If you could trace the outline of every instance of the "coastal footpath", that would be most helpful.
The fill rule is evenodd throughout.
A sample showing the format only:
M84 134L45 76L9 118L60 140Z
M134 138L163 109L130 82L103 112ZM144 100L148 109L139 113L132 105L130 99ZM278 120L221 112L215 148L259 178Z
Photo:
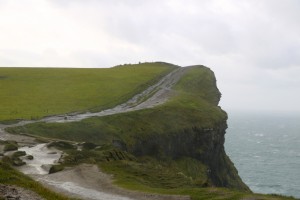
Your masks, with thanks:
M290 199L285 197L252 194L248 187L241 180L236 169L226 154L224 148L224 137L227 126L227 114L218 105L221 95L217 87L215 75L209 68L200 65L196 66L180 67L165 63L153 63L153 65L169 65L172 70L155 83L145 89L123 103L104 110L73 113L62 115L55 115L34 120L22 120L16 123L2 125L3 134L24 134L36 137L40 141L47 142L47 147L57 149L63 152L59 162L55 164L60 166L56 173L42 176L32 175L32 177L41 180L48 187L46 182L65 175L71 171L81 173L91 166L96 175L98 167L104 173L113 175L114 184L126 189L135 190L148 193L155 193L173 195L173 199L209 199L213 198L224 199ZM105 191L102 186L85 185L86 189ZM55 190L71 196L70 191ZM83 174L77 177L90 177ZM55 185L51 184L50 188L55 189ZM161 196L156 198L170 198Z

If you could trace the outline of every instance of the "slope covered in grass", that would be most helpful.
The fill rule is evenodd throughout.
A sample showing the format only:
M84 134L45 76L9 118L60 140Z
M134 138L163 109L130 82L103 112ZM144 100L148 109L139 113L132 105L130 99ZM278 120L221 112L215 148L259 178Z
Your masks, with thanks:
M248 192L244 192L232 189L212 187L202 187L193 182L191 176L184 174L184 168L195 168L192 170L199 170L199 164L195 161L185 160L175 163L174 161L170 163L158 163L152 160L148 162L143 161L137 164L137 163L125 161L118 161L101 164L101 168L106 172L114 175L116 184L124 188L152 193L167 194L190 196L191 200L295 200L295 198L276 195L268 195L256 194ZM182 166L183 162L185 166Z
M15 185L23 188L28 189L36 193L42 197L46 200L70 200L72 199L56 193L46 188L39 183L33 180L27 176L17 171L11 167L7 164L2 162L0 162L0 184L11 185ZM4 198L7 199L9 198Z
M87 119L79 122L65 123L41 123L29 124L23 127L8 128L7 130L13 133L28 133L33 135L77 141L86 141L98 144L100 148L78 151L73 149L66 151L69 156L65 158L65 165L78 164L84 162L98 164L104 171L115 175L116 184L129 189L158 193L188 195L193 199L267 199L271 200L280 199L293 199L287 197L252 194L247 187L240 179L236 170L224 150L224 136L226 128L227 115L218 105L221 95L216 86L216 80L212 71L204 66L194 66L189 68L174 88L173 95L166 103L152 108L125 113ZM227 189L218 187L228 187Z
M125 150L136 156L149 156L159 159L178 159L182 157L189 157L202 160L201 162L206 165L211 165L211 161L206 158L210 156L215 156L216 162L219 161L217 155L209 155L215 153L213 148L217 145L221 152L223 145L224 123L226 123L227 115L217 104L220 98L220 94L216 86L216 81L213 72L208 68L201 66L195 66L188 69L179 82L175 85L174 92L175 95L164 104L148 109L96 118L87 119L79 122L67 123L39 123L31 124L21 127L9 128L7 130L13 133L27 133L40 136L70 140L93 142L99 144L109 144L115 142L123 144ZM214 184L233 187L247 188L240 180L234 171L226 182L220 180L223 179L222 174L213 178L216 180ZM205 171L202 175L204 177L202 181L204 185L209 178ZM222 151L222 159L227 161L221 163L227 166L231 164L223 156L224 152Z
M226 113L216 106L220 97L220 93L216 88L213 72L204 67L199 66L189 69L181 80L175 86L175 90L177 94L166 103L157 107L131 112L95 118L90 118L79 122L67 123L40 123L30 124L24 127L20 127L8 129L10 132L17 133L24 132L35 135L69 140L94 142L100 144L110 142L114 139L124 140L128 143L136 138L142 137L151 134L156 135L167 134L176 130L189 129L193 127L209 128L218 122L226 120L227 116Z
M145 64L127 65L119 66L111 68L91 69L34 68L0 68L0 121L16 119L20 118L25 119L39 118L48 115L68 113L76 111L97 110L114 106L125 101L137 93L143 90L176 67L173 65L162 63L143 63Z

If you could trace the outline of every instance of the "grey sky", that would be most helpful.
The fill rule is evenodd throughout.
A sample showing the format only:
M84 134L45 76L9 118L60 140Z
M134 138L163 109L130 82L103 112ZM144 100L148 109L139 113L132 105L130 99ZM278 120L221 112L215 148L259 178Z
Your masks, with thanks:
M300 1L296 0L145 0L141 1L127 0L25 0L0 0L0 66L48 66L71 67L110 67L118 64L151 61L165 61L184 66L196 64L203 64L215 71L218 81L218 85L223 95L221 105L226 110L253 110L300 111L300 77Z

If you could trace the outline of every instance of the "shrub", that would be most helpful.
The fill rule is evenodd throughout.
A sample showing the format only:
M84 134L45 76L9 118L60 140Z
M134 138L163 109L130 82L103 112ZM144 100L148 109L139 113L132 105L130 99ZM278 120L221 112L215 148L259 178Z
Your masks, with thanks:
M31 155L28 155L25 157L29 160L33 160L35 158Z
M94 149L98 146L95 144L90 142L86 142L82 144L83 148L84 149L89 150Z
M65 150L66 149L75 149L76 147L72 144L68 142L64 141L54 141L56 142L52 142L46 146L49 148L52 147Z
M18 146L16 142L14 143L15 142L10 142L6 144L5 143L4 150L5 151L11 151L18 150Z
M16 151L18 152L14 152L12 155L12 158L16 158L21 156L25 156L26 154L26 152L24 151Z
M54 165L50 168L49 173L50 174L55 173L63 170L64 168L64 166L60 165Z

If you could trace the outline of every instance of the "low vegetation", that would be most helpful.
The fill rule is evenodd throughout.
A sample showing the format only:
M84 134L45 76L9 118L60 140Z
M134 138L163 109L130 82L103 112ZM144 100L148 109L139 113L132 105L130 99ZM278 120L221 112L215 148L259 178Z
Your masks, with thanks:
M9 165L3 162L0 162L0 183L3 184L10 185L14 185L18 186L31 190L35 192L47 200L54 200L52 199L59 200L71 200L71 198L65 197L59 194L52 192L51 190L47 189L37 182L19 172L14 169Z
M212 187L200 187L197 182L193 182L191 177L184 175L183 171L185 167L184 165L188 163L188 168L194 168L195 171L198 167L196 160L192 162L185 160L173 161L169 163L157 163L157 161L145 162L136 163L136 162L125 161L103 162L100 165L101 169L110 174L114 174L115 179L115 183L121 187L133 190L137 190L149 193L184 195L190 196L192 200L211 200L213 199L224 200L294 200L294 198L277 195L265 195L249 193L231 189Z
M5 152L8 151L13 151L18 150L18 146L17 142L13 141L1 141L0 144L3 145L4 145L3 151Z
M125 101L135 94L143 90L157 80L175 68L174 65L163 63L143 63L145 64L127 65L119 66L111 68L91 69L34 68L0 68L0 77L5 77L0 80L0 97L1 101L0 112L0 121L4 121L4 123L11 123L18 119L37 119L44 116L89 110L93 111L114 106Z
M233 200L248 199L271 200L292 200L295 198L276 195L262 195L230 189L213 187L209 187L211 183L204 181L208 179L205 175L208 169L202 163L194 159L188 158L181 158L176 160L160 161L152 157L147 156L141 157L136 157L125 151L120 150L110 145L103 145L102 147L88 150L83 150L79 151L67 148L63 150L69 155L65 159L63 165L69 166L76 165L83 163L98 164L103 171L109 174L114 174L114 183L121 187L132 190L137 190L149 193L169 194L180 195L186 195L190 196L192 200L207 200L216 199Z
M217 105L221 95L216 87L213 72L204 66L197 66L190 69L174 88L176 95L166 103L153 108L108 116L91 118L79 122L65 123L41 123L29 124L23 127L8 128L7 131L17 134L24 133L39 136L86 143L79 144L81 149L75 148L71 142L53 142L50 146L56 147L66 152L62 166L70 166L82 163L91 163L96 164L107 173L114 174L116 184L124 188L153 193L188 195L194 200L207 199L226 199L230 200L245 199L259 199L264 200L289 199L293 198L270 195L263 195L246 192L247 188L243 191L214 187L209 172L208 163L204 163L200 158L208 151L209 141L201 142L204 137L211 139L212 135L219 125L226 121L228 115ZM189 145L192 141L185 141L184 138L192 138L197 133L201 133L199 138L201 145L193 150L197 156L185 156L190 152ZM183 144L186 148L178 148L174 154L174 147ZM229 176L229 171L223 170L222 176ZM220 145L223 145L222 138L214 138L219 140ZM173 139L174 144L164 143ZM232 172L237 174L232 164ZM227 162L228 158L221 157Z
M62 165L54 165L52 166L51 166L49 170L49 174L55 173L63 170L64 168L64 166Z
M146 109L133 112L112 115L110 116L90 118L79 122L67 123L36 123L27 125L23 127L9 128L7 130L12 133L26 133L38 136L85 142L91 142L99 144L107 143L116 140L126 141L127 145L134 142L134 138L146 136L151 134L156 135L167 134L176 130L188 129L192 127L210 128L222 120L226 120L227 116L219 107L215 106L220 95L215 89L213 82L206 80L214 78L213 73L205 68L195 67L196 68L188 72L176 86L177 96L164 104L150 109ZM189 81L195 79L198 81Z

